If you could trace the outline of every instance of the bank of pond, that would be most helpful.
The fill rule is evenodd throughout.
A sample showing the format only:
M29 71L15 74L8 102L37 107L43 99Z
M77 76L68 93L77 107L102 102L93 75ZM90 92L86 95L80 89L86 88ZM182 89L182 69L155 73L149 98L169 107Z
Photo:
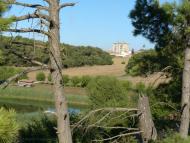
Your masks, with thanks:
M17 112L18 116L18 118L22 120L22 122L27 122L27 120L29 120L33 118L35 118L41 114L50 114L50 113L55 111L54 101L52 87L51 85L39 85L32 87L28 88L24 87L10 86L5 89L0 89L0 107L4 107L6 109L13 109ZM88 97L86 96L85 89L81 88L66 87L65 92L69 105L69 112L74 113L78 113L82 111L85 111L88 107Z

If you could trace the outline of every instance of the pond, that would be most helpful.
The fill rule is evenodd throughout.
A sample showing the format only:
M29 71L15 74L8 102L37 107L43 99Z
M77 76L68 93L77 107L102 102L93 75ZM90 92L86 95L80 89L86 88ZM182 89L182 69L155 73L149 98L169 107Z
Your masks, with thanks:
M54 104L45 102L41 102L33 104L31 102L31 104L27 102L20 102L22 101L13 102L10 100L6 100L6 101L1 99L0 102L0 107L3 107L7 109L13 109L18 113L30 113L40 111L40 112L49 111L53 112L55 111ZM79 105L69 104L69 112L76 113L80 113L78 112L83 111L87 109L89 107L86 105Z
M3 107L7 109L14 109L19 117L19 120L27 120L29 116L30 120L32 118L38 117L39 115L43 115L45 111L55 111L54 100L53 96L52 87L50 86L41 85L37 85L37 86L30 88L26 88L11 86L10 87L5 89L5 90L0 89L0 107ZM78 113L82 111L84 111L88 109L88 98L85 93L85 90L81 88L76 88L66 87L65 89L65 93L67 100L69 104L69 112L72 113Z

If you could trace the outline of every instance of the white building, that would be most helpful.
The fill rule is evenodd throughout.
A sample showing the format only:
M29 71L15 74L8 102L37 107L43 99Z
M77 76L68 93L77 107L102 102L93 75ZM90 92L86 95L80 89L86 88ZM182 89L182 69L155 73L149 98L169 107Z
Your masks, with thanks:
M131 55L131 51L129 49L128 43L122 42L117 42L119 43L114 43L112 47L111 55L120 56L121 57L125 57Z

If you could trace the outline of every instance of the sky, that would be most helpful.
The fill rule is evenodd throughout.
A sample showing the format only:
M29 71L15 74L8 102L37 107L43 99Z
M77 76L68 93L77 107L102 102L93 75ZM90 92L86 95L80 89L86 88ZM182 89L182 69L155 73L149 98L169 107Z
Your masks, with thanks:
M155 43L151 43L146 39L141 36L136 36L138 37L133 36L133 31L134 29L128 16L130 12L134 7L136 0L61 0L61 2L77 2L77 5L73 7L68 7L63 9L60 14L61 22L61 42L74 45L80 45L89 46L87 45L98 47L107 50L111 49L113 43L118 42L128 42L130 49L140 50L145 44L145 48L153 48ZM10 11L5 14L5 16L15 15L17 16L25 14L32 12L32 9L25 8L18 6L13 6ZM36 26L36 21L30 21L21 22L17 23L17 28L25 27ZM44 40L47 39L37 34L33 35L31 32L30 34L19 34L19 35L31 38L36 37L34 38ZM40 0L17 0L20 2L31 3L37 3L46 4ZM173 0L159 0L162 2L170 2Z

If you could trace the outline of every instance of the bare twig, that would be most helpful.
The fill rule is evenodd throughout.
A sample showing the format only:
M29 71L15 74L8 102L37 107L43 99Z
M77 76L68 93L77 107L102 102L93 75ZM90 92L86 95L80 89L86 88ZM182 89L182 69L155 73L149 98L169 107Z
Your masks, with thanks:
M141 131L136 131L138 132L134 132L122 134L114 136L109 138L98 140L92 140L95 142L99 142L112 140L118 138L127 136L132 135L139 134L143 132Z
M164 72L172 68L171 66L168 66L161 70L161 72L162 72L160 76L154 80L154 81L151 85L151 87L154 87L157 81L162 77L166 75Z
M178 112L179 112L181 111L177 109L173 106L168 103L164 102L159 102L154 104L150 107L153 107L157 105L164 105L169 107L174 110Z
M135 112L139 110L136 108L101 108L99 109L98 109L91 111L83 118L77 123L73 126L73 129L77 127L87 119L94 114L100 112L101 111L116 112L131 112L135 111Z

